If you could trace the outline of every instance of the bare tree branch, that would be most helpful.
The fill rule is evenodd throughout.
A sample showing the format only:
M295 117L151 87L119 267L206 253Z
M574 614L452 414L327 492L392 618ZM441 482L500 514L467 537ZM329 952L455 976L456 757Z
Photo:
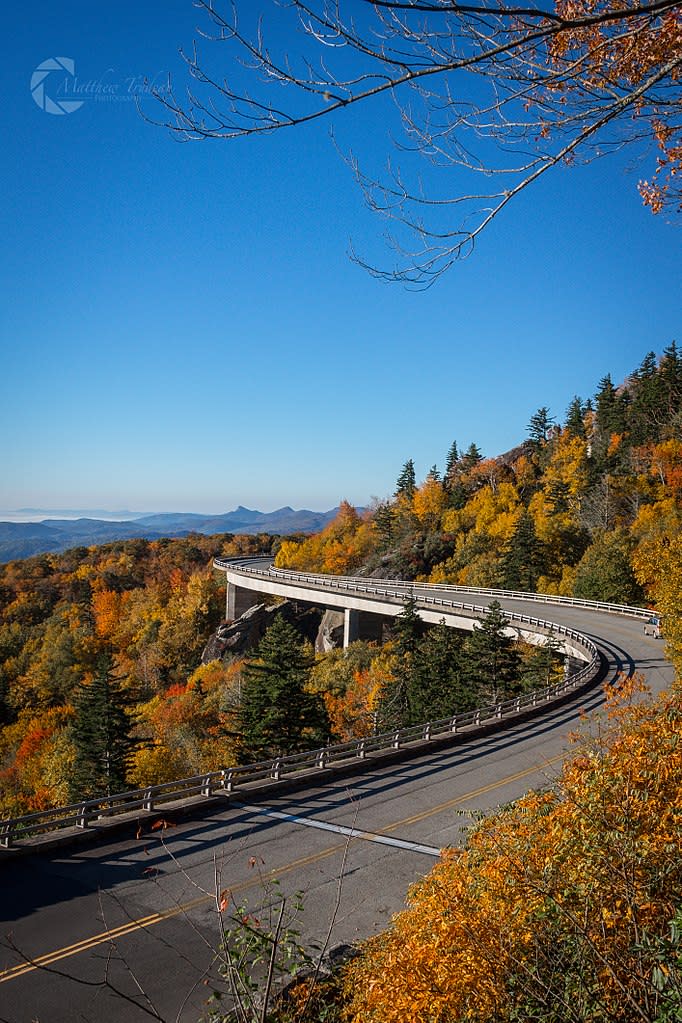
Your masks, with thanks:
M197 0L212 30L201 33L204 40L227 48L221 72L212 71L211 59L194 48L182 54L192 86L180 97L172 88L154 93L162 114L153 120L182 140L244 138L307 125L326 119L335 128L348 108L368 106L389 129L396 119L401 136L391 144L404 157L404 168L387 163L384 177L371 173L354 153L345 156L371 209L392 221L400 235L388 239L398 256L396 265L386 270L354 255L376 277L426 286L472 250L476 240L510 201L552 167L578 159L591 160L627 145L659 149L651 180L639 183L643 199L655 212L682 208L682 0L658 0L649 4L628 0L554 0L553 6L506 6L496 1L460 4L452 0L364 0L361 5L335 0L296 0L269 8L275 27L255 18L246 0L225 3ZM297 53L277 52L283 29L296 32ZM472 176L481 174L500 183L486 193L472 186ZM416 169L418 160L428 169L424 181ZM446 193L439 195L444 172ZM416 236L417 247L403 239Z

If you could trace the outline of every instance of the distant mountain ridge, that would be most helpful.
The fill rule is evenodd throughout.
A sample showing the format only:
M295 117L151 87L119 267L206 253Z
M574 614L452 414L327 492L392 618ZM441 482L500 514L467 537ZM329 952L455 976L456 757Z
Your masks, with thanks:
M338 507L322 513L306 509L295 510L288 506L267 513L239 506L233 511L218 515L204 515L197 513L159 513L143 515L132 520L108 520L87 517L72 519L49 518L39 522L0 521L0 562L26 558L39 553L58 553L77 546L88 546L133 538L155 539L184 536L193 532L209 535L215 533L256 533L289 534L297 532L317 532L336 516Z

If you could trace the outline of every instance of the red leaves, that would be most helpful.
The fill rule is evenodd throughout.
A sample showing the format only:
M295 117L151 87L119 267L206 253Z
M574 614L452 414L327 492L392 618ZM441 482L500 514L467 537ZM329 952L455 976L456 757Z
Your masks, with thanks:
M174 823L165 819L161 818L154 822L151 827L151 830L154 831L161 829L165 830L176 826Z

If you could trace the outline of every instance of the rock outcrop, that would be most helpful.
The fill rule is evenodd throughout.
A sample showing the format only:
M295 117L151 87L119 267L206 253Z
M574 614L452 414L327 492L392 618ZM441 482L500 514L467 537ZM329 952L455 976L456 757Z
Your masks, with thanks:
M235 655L243 655L255 648L266 631L278 615L283 617L297 628L302 637L310 642L317 648L317 640L321 622L324 616L323 609L314 607L304 607L291 601L285 601L276 605L257 604L250 608L235 621L223 623L210 638L202 654L202 663Z
M344 616L343 612L331 610L326 610L322 618L317 635L315 643L315 649L316 653L325 653L333 649L338 648L343 646L344 631Z

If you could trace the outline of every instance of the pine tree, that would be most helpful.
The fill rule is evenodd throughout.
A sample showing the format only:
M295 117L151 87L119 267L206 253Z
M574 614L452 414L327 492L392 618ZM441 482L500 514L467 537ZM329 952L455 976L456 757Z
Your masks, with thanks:
M595 400L596 423L600 435L608 443L609 436L613 433L621 433L624 429L624 404L612 382L611 378L608 373L600 382Z
M409 596L404 603L403 610L394 619L391 631L398 654L403 657L414 654L417 648L426 628L423 621L417 611L417 601L413 596Z
M451 445L446 458L445 473L444 478L448 485L454 476L455 471L459 458L458 448L456 441L453 441Z
M518 687L520 658L512 638L504 632L508 622L502 612L499 602L492 601L486 614L479 621L465 641L464 674L478 702L490 700L495 703L512 695Z
M542 445L547 440L550 429L554 422L554 418L550 414L548 407L541 407L531 418L528 426L529 436L537 445Z
M465 472L473 468L482 461L482 453L475 443L472 442L460 459L460 468Z
M329 738L329 722L322 698L306 689L313 661L312 655L301 641L294 627L278 616L265 634L252 658L248 660L243 671L244 681L241 706L238 715L238 728L240 735L240 760L244 762L290 754L321 745Z
M537 536L533 520L528 512L524 510L519 519L515 530L504 550L500 566L501 586L506 589L527 592L536 592L538 580L544 569L544 546Z
M660 361L659 374L663 402L667 420L670 421L674 416L678 415L682 404L682 357L675 342L672 342L664 351Z
M391 547L395 539L395 529L396 523L394 510L389 502L381 502L377 506L373 516L373 520L374 526L380 537L380 545L379 550L383 551Z
M584 417L586 411L580 398L576 395L572 400L567 410L566 416L565 427L571 436L584 438L585 434Z
M393 681L387 685L383 693L378 710L378 725L380 730L403 727L413 722L410 710L410 690L415 656L426 627L417 611L417 602L412 595L406 599L402 612L394 618L391 630L391 634L398 657L398 662L395 668Z
M662 390L655 353L650 351L630 379L631 404L629 418L630 441L634 445L641 445L660 440L661 426L664 419Z
M72 801L110 795L126 790L126 775L131 755L138 743L131 735L133 722L128 711L130 700L121 690L118 678L113 674L111 657L107 655L100 658L92 683L80 685L74 699L75 716L69 732L76 752L70 787Z
M447 626L444 621L438 625L430 628L419 644L413 657L409 681L409 723L414 724L441 719L472 708L473 703L471 690L462 682L461 656L463 639L458 631Z
M396 484L396 495L402 495L410 499L413 497L416 487L416 477L414 464L412 459L409 459L404 465L398 478Z

